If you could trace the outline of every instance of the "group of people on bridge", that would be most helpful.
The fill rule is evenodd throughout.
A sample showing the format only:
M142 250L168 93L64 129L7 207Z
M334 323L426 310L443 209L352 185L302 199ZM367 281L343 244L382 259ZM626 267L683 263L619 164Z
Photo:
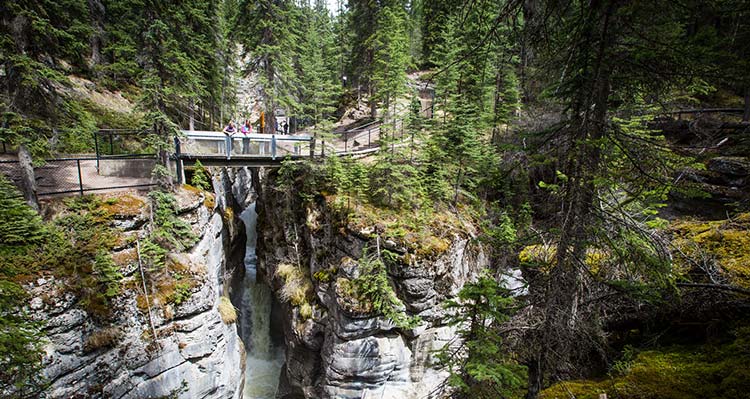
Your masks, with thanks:
M242 134L242 154L250 154L250 139L249 135L253 133L253 125L248 118L238 127L234 121L230 121L223 130L225 137L227 159L231 159L232 145L233 137L237 134ZM278 134L288 134L289 126L286 120L279 124L278 119L274 118L275 125L273 130ZM257 133L261 134L265 131L266 125L265 113L261 112L257 125Z

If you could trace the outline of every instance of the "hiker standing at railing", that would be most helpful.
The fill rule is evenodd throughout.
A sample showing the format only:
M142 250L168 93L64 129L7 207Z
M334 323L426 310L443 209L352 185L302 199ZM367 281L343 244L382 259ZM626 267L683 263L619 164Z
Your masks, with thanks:
M250 140L249 135L252 131L252 127L249 120L246 119L242 127L241 126L241 131L243 135L242 142L242 154L249 154Z
M226 137L225 136L226 149L226 153L227 159L231 159L232 137L236 132L236 129L234 124L231 120L228 125L225 127L223 131Z

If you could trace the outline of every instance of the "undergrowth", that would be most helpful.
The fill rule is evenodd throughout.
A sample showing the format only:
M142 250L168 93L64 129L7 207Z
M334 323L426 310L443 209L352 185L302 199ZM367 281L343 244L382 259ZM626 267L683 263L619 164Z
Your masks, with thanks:
M344 278L337 279L337 294L345 298L352 310L364 313L374 313L379 314L391 321L399 328L410 329L419 325L421 321L419 317L411 317L406 314L404 305L394 291L387 273L386 266L382 258L391 259L396 255L385 250L378 256L371 256L365 250L358 262L359 276L351 280Z
M25 262L32 259L44 249L47 228L38 215L19 198L19 194L11 184L0 173L0 249L0 353L0 392L16 394L20 397L32 397L41 386L42 332L40 324L33 321L23 309L29 295L17 280L24 274L32 273L40 265L36 264L29 265Z
M173 304L178 306L189 299L198 282L193 276L189 266L182 263L170 254L186 251L195 245L198 238L188 223L178 217L177 201L173 194L165 191L152 191L149 195L151 206L153 223L150 227L149 235L140 241L141 256L149 289L148 302L145 294L139 295L136 299L137 306L143 310L156 306L163 310L166 318L172 317L168 305Z
M609 378L600 380L577 380L558 383L542 392L541 398L548 399L559 398L598 399L600 394L606 393L609 397L625 399L697 399L702 398L731 399L745 397L750 390L750 372L747 367L750 362L750 326L735 328L732 341L720 345L676 346L639 351L631 349L630 359L611 371Z

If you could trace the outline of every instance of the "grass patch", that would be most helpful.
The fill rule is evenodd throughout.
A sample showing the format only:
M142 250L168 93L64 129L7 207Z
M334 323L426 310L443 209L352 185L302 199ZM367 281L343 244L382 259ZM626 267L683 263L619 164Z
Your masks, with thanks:
M235 323L238 317L237 312L235 308L228 297L221 296L219 301L218 308L222 321L226 324L230 324Z
M312 295L313 290L313 286L305 270L301 268L288 263L283 263L278 265L275 275L283 280L283 285L279 293L281 300L290 303L294 306L300 306L304 304L309 304L309 299Z
M90 352L98 349L114 347L121 339L123 334L121 329L117 327L108 327L96 331L89 335L85 340L83 348L84 352Z
M406 248L409 254L407 261L421 259L434 260L448 250L454 238L468 235L466 230L473 230L473 217L466 207L459 207L459 215L447 209L437 211L431 208L427 208L414 211L407 211L376 206L369 203L356 200L349 201L348 205L342 203L340 198L336 196L327 196L326 201L331 208L337 211L344 221L345 227L351 231L379 233L383 239L391 240L401 247Z

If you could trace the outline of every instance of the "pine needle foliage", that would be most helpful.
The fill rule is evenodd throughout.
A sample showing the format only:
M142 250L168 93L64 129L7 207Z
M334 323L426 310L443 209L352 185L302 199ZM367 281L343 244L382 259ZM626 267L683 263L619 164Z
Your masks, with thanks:
M42 355L42 338L41 325L33 321L23 309L28 296L22 286L15 281L15 277L27 272L25 263L17 263L27 255L38 250L47 233L40 217L20 199L20 193L0 174L0 218L5 221L0 225L0 354L0 392L4 397L17 398L34 398L43 386L40 376Z
M211 187L208 176L208 171L198 159L194 165L193 174L191 180L191 185L199 189L203 190L207 190Z
M449 314L448 323L458 329L458 339L442 348L438 353L438 360L451 372L448 382L456 391L452 397L465 398L480 398L515 397L526 382L525 368L517 364L509 354L503 344L503 337L500 331L502 323L509 320L514 311L514 301L506 290L502 288L496 279L485 273L476 281L465 285L454 300L450 300L444 305Z
M369 255L365 249L358 263L358 268L359 276L351 281L354 289L354 294L358 299L367 301L371 305L374 312L382 315L400 328L407 329L415 328L420 324L421 320L417 317L408 316L405 312L405 307L394 291L387 273L386 266L382 258L376 255ZM384 250L383 256L387 257L393 255Z

